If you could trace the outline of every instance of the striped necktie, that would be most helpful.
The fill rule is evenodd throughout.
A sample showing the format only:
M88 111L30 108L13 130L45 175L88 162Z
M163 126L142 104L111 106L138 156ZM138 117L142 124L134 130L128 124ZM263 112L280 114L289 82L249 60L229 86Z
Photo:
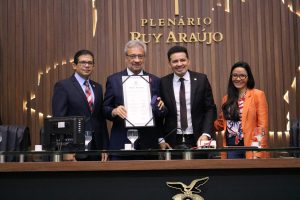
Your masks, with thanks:
M88 80L87 79L84 83L85 87L85 93L88 103L89 107L91 112L93 112L93 108L94 104L93 102L93 98L89 84Z

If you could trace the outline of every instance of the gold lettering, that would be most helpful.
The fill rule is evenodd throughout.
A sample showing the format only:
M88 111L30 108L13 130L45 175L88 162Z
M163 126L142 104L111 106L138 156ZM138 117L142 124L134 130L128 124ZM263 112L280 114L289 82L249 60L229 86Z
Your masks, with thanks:
M131 40L139 40L141 35L139 32L130 32L131 38L130 36Z
M165 26L165 20L163 19L158 19L158 22L159 26Z
M144 27L148 22L148 20L146 19L141 19L141 26Z
M202 32L204 33L200 33L196 34L198 35L198 41L200 42L204 42L206 39L206 34L205 33L207 32ZM203 35L203 39L200 38L201 34Z
M155 39L155 43L159 43L160 39L162 35L161 33L157 34L152 34Z
M142 36L142 41L147 44L148 43L151 41L151 34L147 34L147 37L146 34L141 34ZM145 39L148 38L148 40Z
M197 29L201 29L197 32L187 33L186 31L179 33L175 33L172 31L169 32L166 39L166 43L176 43L180 42L185 43L197 43L195 42L202 43L209 45L214 42L218 42L223 41L224 37L223 33L219 32L209 32L209 27L212 23L212 19L209 17L201 18L199 17L195 18L189 17L185 18L182 16L180 17L152 19L154 18L145 19L147 18L140 19L140 27L164 27L169 26L167 27L180 26L182 27L187 26L198 26ZM164 38L163 33L151 33L146 34L138 32L130 32L130 38L133 40L140 40L146 43L154 42L155 43L160 43L162 38Z
M194 25L192 26L196 25L194 23L194 18L187 18L187 25Z
M154 27L157 26L155 25L157 24L153 23L154 19L150 19L150 25L149 26Z
M206 25L210 25L212 21L210 17L206 17L205 19L204 17L203 23Z
M176 19L174 18L175 19L168 18L168 24L167 22L168 26L172 25L175 26L176 24Z
M215 32L213 35L213 39L215 42L219 42L223 40L223 34L219 32Z
M197 18L197 23L196 23L199 27L201 24L201 18Z
M209 25L212 23L212 19L210 17L200 18L190 18L192 17L185 18L182 16L179 18L168 18L152 19L154 18L146 19L141 19L140 22L141 27L149 26L152 27L161 26L159 27L166 26L189 26L196 26Z
M169 42L174 43L178 42L176 39L175 35L171 30L168 35L168 37L166 41L166 43L171 43Z
M179 26L180 25L184 26L185 25L184 20L181 16L181 18L179 20L177 25Z
M219 42L223 40L224 37L222 33L218 32L213 33L213 32L192 33L189 35L186 34L188 33L179 33L175 34L173 31L170 31L167 38L166 43L172 43L183 42L188 43L192 42L194 43L199 42L204 43L208 45L212 44L213 40L215 42ZM160 33L158 34L152 34L152 35L155 39L155 43L158 43L163 35Z
M203 32L202 35L203 33L203 39L200 38L200 35L201 33L198 33L198 41L201 42L205 42L206 40L206 44L211 44L212 42L212 32ZM208 35L208 39L207 37Z
M185 33L178 33L179 37L179 41L181 42L185 41L183 42L188 42L187 39L187 34Z
M140 40L144 42L145 43L150 43L152 40L152 36L155 40L155 43L159 43L160 42L160 38L164 35L161 33L154 34L156 33L150 34L145 34L137 32L130 32L130 36L131 40Z
M197 37L196 38L195 33L191 33L191 35L189 41L190 42L198 42Z
M145 34L142 34L138 32L130 32L131 38L131 40L140 40L146 43L149 43L150 42L150 38L147 42L145 39L146 38Z
M207 32L209 33L205 32L207 33L205 34L209 34L208 41L207 40L206 44L211 44L212 42L212 32Z

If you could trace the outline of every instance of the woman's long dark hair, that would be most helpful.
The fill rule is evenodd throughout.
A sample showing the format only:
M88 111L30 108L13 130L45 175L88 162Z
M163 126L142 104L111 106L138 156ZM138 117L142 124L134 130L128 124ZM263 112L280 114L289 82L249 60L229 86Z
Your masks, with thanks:
M235 68L239 67L244 68L247 72L248 79L247 86L248 89L253 89L255 85L255 83L254 78L249 65L248 63L241 61L239 61L232 66L228 83L227 95L228 95L227 101L222 105L222 109L225 119L228 120L239 121L239 109L238 105L239 93L238 89L235 87L232 81L232 73Z

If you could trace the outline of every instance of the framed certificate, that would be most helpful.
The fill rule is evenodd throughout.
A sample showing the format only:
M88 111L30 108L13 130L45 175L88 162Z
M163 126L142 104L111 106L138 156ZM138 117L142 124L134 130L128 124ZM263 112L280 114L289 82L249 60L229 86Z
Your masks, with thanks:
M127 111L127 117L125 120L125 127L141 127L154 126L153 114L151 104L151 93L150 89L149 76L122 76L123 89L124 101L124 105Z

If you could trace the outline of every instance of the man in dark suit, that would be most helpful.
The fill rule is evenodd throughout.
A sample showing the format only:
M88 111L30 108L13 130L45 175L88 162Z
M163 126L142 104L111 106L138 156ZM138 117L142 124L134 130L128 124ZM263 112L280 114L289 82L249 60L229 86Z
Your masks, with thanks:
M216 109L210 84L205 74L189 71L190 62L188 53L186 48L181 46L175 46L169 49L168 54L169 65L173 72L165 77L161 78L161 86L160 84L161 97L168 110L164 123L164 130L166 143L164 144L164 148L173 148L181 144L183 139L182 135L183 131L186 143L189 147L195 147L198 140L208 140L211 138L213 131L213 123L216 116ZM184 88L181 96L181 87Z
M125 55L126 69L120 72L116 73L112 75L107 78L106 86L106 90L104 100L104 104L105 114L106 118L113 122L110 139L110 145L109 149L113 150L117 150L124 149L124 144L131 142L127 138L127 129L124 122L127 116L127 111L124 105L123 91L122 86L122 76L126 76L143 75L149 76L150 80L151 96L157 96L158 103L154 105L153 109L153 113L155 121L155 127L140 127L135 129L138 129L139 139L135 143L135 148L139 150L152 149L158 149L159 145L158 138L161 137L161 129L159 128L161 124L160 118L165 112L163 103L160 99L160 95L159 90L160 79L152 74L148 73L143 70L145 61L146 51L146 45L142 42L138 40L132 40L127 43L125 47ZM120 158L113 157L114 158L118 159Z
M75 73L69 78L57 82L54 87L54 92L52 100L52 113L54 117L71 116L85 116L85 131L93 131L93 139L91 143L91 150L102 150L108 148L108 132L105 118L103 115L103 94L101 85L91 80L90 77L95 67L93 54L88 50L80 50L75 54L74 59L73 68ZM103 161L107 159L107 155L103 153L101 157Z

